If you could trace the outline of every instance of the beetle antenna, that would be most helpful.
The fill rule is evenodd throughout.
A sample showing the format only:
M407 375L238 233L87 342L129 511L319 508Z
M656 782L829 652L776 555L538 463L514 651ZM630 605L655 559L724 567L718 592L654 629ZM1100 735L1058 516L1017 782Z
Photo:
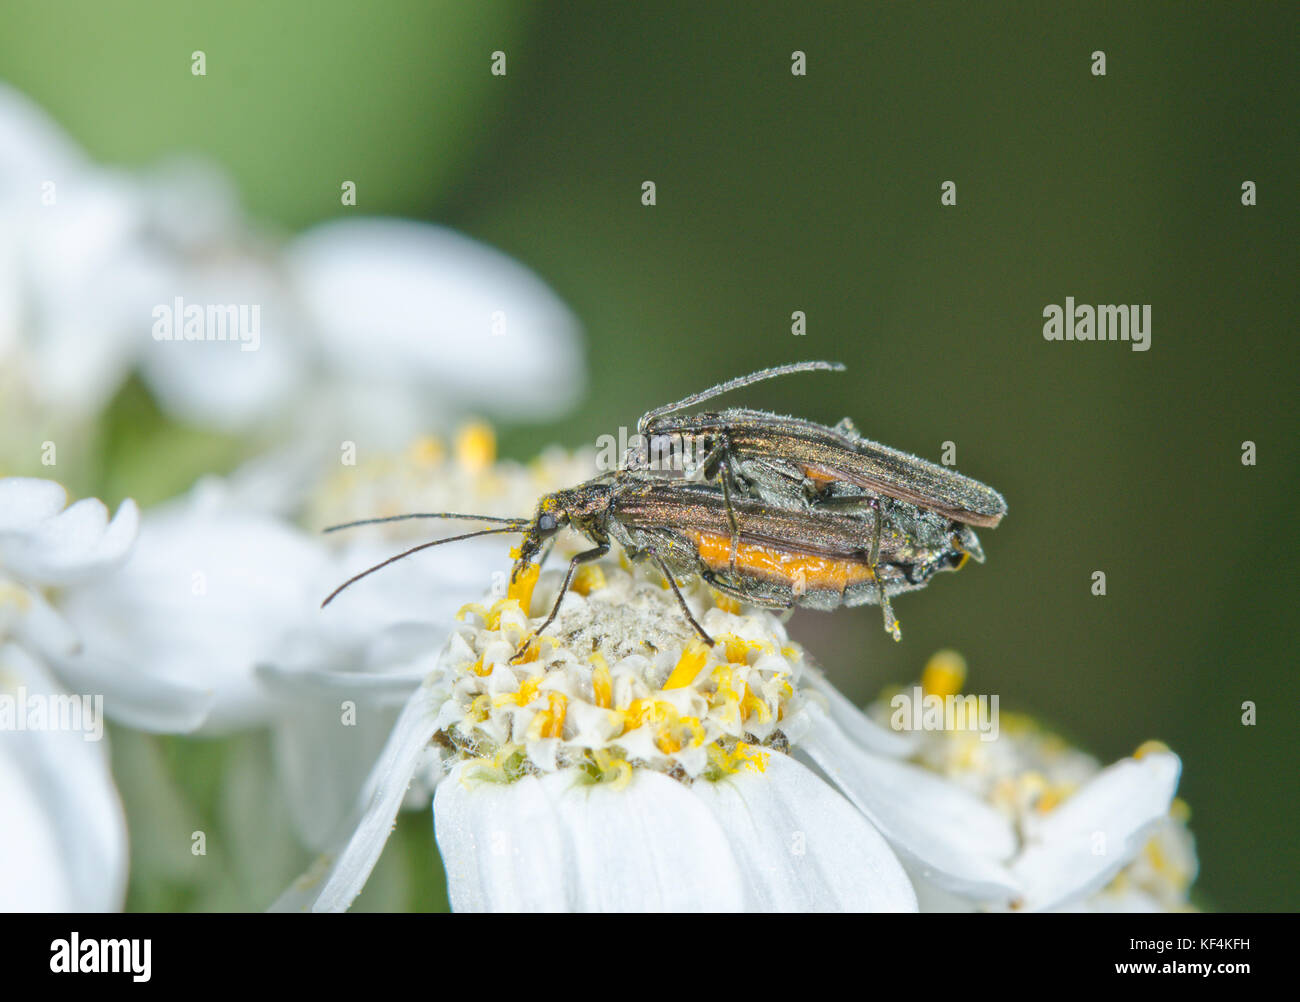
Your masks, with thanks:
M784 375L808 371L845 371L846 367L841 363L822 361L806 361L765 369L721 383L671 404L666 405L647 412L641 420L639 426L644 427L646 423L655 418L702 402L751 384Z
M526 520L515 518L503 518L491 516L472 514L446 513L409 513L392 516L371 518L328 526L320 531L326 533L366 525L384 523L410 519L435 518L476 520L492 523L509 524L517 524Z
M321 604L322 609L346 588L365 577L397 561L415 553L435 546L485 535L526 531L529 523L520 519L520 523L505 527L486 529L421 544L406 550L375 565L355 575L336 588Z

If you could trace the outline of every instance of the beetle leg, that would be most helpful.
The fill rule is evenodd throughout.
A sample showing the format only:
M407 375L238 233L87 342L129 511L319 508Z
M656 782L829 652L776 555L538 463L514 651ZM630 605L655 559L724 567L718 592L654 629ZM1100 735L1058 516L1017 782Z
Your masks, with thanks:
M796 603L794 599L777 599L769 595L755 594L735 585L723 582L711 571L701 571L701 576L712 588L721 593L750 605L771 610L792 611L795 607Z
M862 496L850 495L834 495L828 496L824 493L816 493L810 498L810 502L818 509L824 510L845 511L852 513L855 509L878 508L878 499L867 495Z
M724 506L731 535L731 542L729 560L729 571L734 578L736 571L736 564L740 539L740 532L733 505L731 492L734 473L731 466L728 443L725 437L721 437L705 458L701 468L707 480L712 478L710 471L716 466L716 473L721 483L724 500Z
M898 621L894 615L891 604L885 591L879 567L879 554L882 523L882 515L878 499L871 504L875 515L871 547L869 553L869 563L884 621L884 629L897 641L902 640Z
M729 571L734 578L736 572L736 564L740 539L740 532L731 499L730 483L732 476L729 463L725 463L720 473L723 490L724 502L729 527L731 531L731 541L729 555Z
M690 624L699 635L708 645L712 646L716 643L695 618L681 593L672 573L657 552L650 550L649 552L665 576L684 614Z
M709 449L702 460L696 467L702 474L705 480L711 480L717 473L718 466L727 453L728 445L724 437L720 437Z
M563 599L569 589L577 569L581 564L600 558L609 552L610 546L607 541L589 550L579 553L572 558L558 594L547 618L537 630L525 637L509 662L515 663L524 656L532 640L540 636L555 619Z

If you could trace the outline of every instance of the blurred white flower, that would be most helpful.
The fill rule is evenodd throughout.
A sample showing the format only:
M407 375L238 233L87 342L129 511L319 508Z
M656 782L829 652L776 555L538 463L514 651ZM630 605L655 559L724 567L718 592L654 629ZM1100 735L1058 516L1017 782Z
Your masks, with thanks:
M698 617L720 644L712 649L698 645L668 590L640 581L608 560L584 567L553 628L515 665L509 659L540 619L527 618L532 579L523 577L491 605L465 607L473 622L455 631L433 672L408 702L353 818L315 868L276 902L279 909L344 910L358 893L379 855L411 779L437 783L434 816L453 906L459 910L913 910L917 904L901 861L962 892L1005 903L1021 891L1005 864L1017 845L1010 824L995 809L924 769L900 760L912 743L875 725L846 702L812 667L772 615L716 606L706 588L691 589ZM803 762L815 764L840 793Z
M578 398L583 367L576 319L559 298L534 274L502 253L448 229L408 220L356 219L323 224L307 231L286 247L287 267L295 293L306 311L330 377L321 387L328 396L313 413L339 409L342 394L357 418L378 411L394 445L467 412L482 411L504 419L533 419L563 414Z
M1055 808L1022 818L1022 846L1011 866L1024 885L1026 893L1015 904L1025 910L1060 909L1103 889L1121 870L1139 857L1157 825L1168 816L1181 771L1180 759L1166 749L1145 751L1138 757L1124 759L1104 769Z
M937 730L918 733L913 760L973 793L1013 823L1018 847L1009 865L1022 890L1009 906L1017 910L1181 910L1187 908L1187 891L1196 871L1195 853L1184 825L1175 817L1186 812L1174 799L1181 767L1179 758L1159 743L1149 742L1134 755L1106 768L1025 717L1003 712L995 740L971 730ZM921 684L926 693L942 696L959 693L965 680L965 661L953 651L941 651L928 662ZM968 910L991 903L920 876L916 883L923 910ZM889 699L881 699L869 711L877 721L889 717Z
M1191 812L1180 798L1173 798L1169 812L1146 830L1146 839L1139 852L1123 866L1109 883L1092 893L1061 905L1060 911L1125 912L1184 912L1197 910L1190 900L1190 888L1197 875L1199 867L1194 838L1187 826Z
M514 516L530 511L538 495L591 474L591 459L551 451L528 467L496 460L492 432L483 424L469 424L449 444L426 436L403 454L373 454L353 467L278 455L249 464L228 478L205 478L187 495L146 511L135 547L116 574L63 588L59 601L83 648L60 659L60 672L83 689L108 692L106 711L117 721L146 730L217 735L261 725L272 728L277 767L292 818L307 844L319 849L349 811L405 700L431 669L464 596L496 578L502 590L511 564L508 540L488 538L420 553L352 586L324 610L320 602L339 582L411 545L465 531L464 522L410 521L322 536L323 525L423 508Z
M38 411L90 417L106 403L129 370L142 327L138 309L165 273L164 263L142 240L145 222L137 206L136 184L121 172L96 168L60 129L21 94L0 83L0 362L7 374L8 395Z
M29 99L0 84L0 354L8 404L68 422L96 415L131 371L138 369L165 412L183 421L285 441L304 431L316 440L393 445L472 409L511 418L553 415L573 402L581 385L580 329L572 313L538 277L506 256L445 228L422 222L357 218L320 225L283 244L247 222L227 181L208 164L178 159L148 171L127 172L96 166Z
M404 645L414 634L431 653L446 639L444 622L467 589L478 591L493 567L509 568L504 546L487 541L422 555L420 563L362 583L322 614L318 601L339 580L389 554L392 532L320 539L320 469L339 464L341 448L370 470L380 449L456 422L467 407L515 419L552 415L572 401L583 383L579 328L574 316L538 277L504 255L444 228L421 222L348 218L283 241L250 225L228 180L209 164L180 158L141 172L98 166L29 99L0 83L0 459L27 464L41 441L73 452L129 373L138 372L169 417L254 438L273 450L225 479L209 478L186 495L148 512L132 557L113 578L68 584L56 618L38 603L24 619L24 628L74 621L52 666L73 687L107 693L106 711L119 722L151 731L219 733L270 724L295 819L310 844L319 844L350 805L402 703L429 667L410 667ZM184 337L186 307L227 307L258 329L251 340ZM490 459L468 471L495 503L532 509L534 475L515 469L492 472ZM464 486L465 457L455 456L423 477ZM461 489L449 507L491 512L493 505ZM401 508L425 507L436 491L403 494ZM354 726L340 732L341 702L356 703ZM160 316L172 323L175 339L159 339ZM321 681L347 690L322 700Z
M111 521L104 505L96 499L84 499L68 506L66 491L58 484L47 480L15 477L0 479L0 638L12 638L46 662L60 663L81 653L82 640L66 617L66 610L51 605L46 590L101 579L125 560L138 530L139 514L133 501L125 501Z
M57 616L38 592L28 598L22 618L0 608L14 626L46 642L45 659L67 685L106 694L106 711L121 723L153 731L218 733L270 724L294 816L309 844L320 844L351 804L402 703L430 666L407 661L442 646L445 621L467 589L478 592L493 567L509 568L505 545L486 541L422 555L419 563L360 584L322 614L319 599L340 579L388 555L395 533L370 532L321 540L320 470L338 462L341 447L371 470L378 448L451 424L469 407L515 419L556 413L574 398L582 383L578 324L566 307L535 275L500 253L431 223L351 218L319 226L284 242L250 226L227 179L206 163L178 159L144 172L98 166L29 99L0 83L0 430L0 456L26 465L41 441L72 452L130 372L138 371L165 412L180 420L252 436L276 450L224 480L213 478L146 514L136 550L112 578L64 582ZM479 478L478 490L440 491L460 508L491 513L494 503L528 511L547 477L452 457L443 465L418 467L424 483ZM185 306L256 308L256 342L183 337ZM438 490L402 494L401 508L425 507ZM343 703L355 704L354 726L339 732ZM180 339L158 338L160 310ZM342 688L323 701L319 683Z
M0 832L0 911L23 910L85 911L112 910L121 906L125 888L127 861L125 819L110 773L101 721L57 713L73 699L108 699L103 689L73 687L71 694L54 672L82 653L82 640L60 606L57 588L109 575L126 556L135 535L138 515L133 502L125 501L112 520L103 504L90 498L68 505L63 487L48 481L22 478L0 478L0 801L4 806Z
M0 825L0 911L108 911L120 909L124 900L128 860L125 818L109 768L106 740L87 741L84 734L70 729L16 730L0 727L0 802L3 806L3 821ZM71 696L30 653L14 643L0 644L0 698L52 700Z
M281 519L222 506L207 483L185 497L145 512L135 548L118 574L66 589L62 604L94 660L87 670L164 683L193 697L174 718L161 715L124 721L149 730L222 732L268 721L268 703L254 675L254 666L290 634L309 629L323 583L331 579L332 563L319 541ZM205 709L199 717L189 711L198 705Z

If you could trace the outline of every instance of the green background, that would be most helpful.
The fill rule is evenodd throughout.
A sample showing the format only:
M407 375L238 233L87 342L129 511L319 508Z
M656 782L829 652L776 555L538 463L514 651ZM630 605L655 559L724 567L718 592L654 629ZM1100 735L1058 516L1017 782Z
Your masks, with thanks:
M896 5L387 3L156 3L7 4L0 33L0 74L40 101L98 160L139 166L176 151L207 154L233 173L251 214L286 231L349 212L402 214L445 222L518 257L553 286L585 323L592 386L584 405L560 423L503 430L504 451L523 457L552 440L579 446L694 388L773 363L820 356L848 363L848 374L800 376L751 390L744 402L831 422L848 413L865 435L937 460L944 440L957 443L957 467L1003 492L1011 513L982 538L989 560L897 602L904 642L888 641L874 609L799 614L792 624L852 698L865 702L885 684L913 679L932 650L950 645L968 656L972 691L1001 694L1003 709L1028 710L1108 761L1157 736L1179 751L1202 864L1200 903L1221 910L1295 909L1296 713L1295 375L1297 102L1296 7L1285 4ZM258 907L306 855L240 851L272 843L274 788L257 789L260 737L218 744L118 734L113 748L134 834L132 907ZM110 414L99 493L153 498L182 488L207 465L233 462L238 451L145 418L152 405L130 386ZM404 820L361 906L437 907L444 901L425 814ZM1150 303L1153 347L1044 341L1042 309L1069 296L1081 303ZM219 849L195 872L187 832L204 824ZM339 206L341 179L358 181L359 208ZM190 76L192 50L206 51L207 77ZM807 337L791 336L791 311L807 312ZM507 52L508 75L488 73L495 49ZM939 205L944 180L957 182L957 206ZM789 72L794 49L807 52L807 77ZM1258 184L1258 206L1241 205L1242 181ZM1258 466L1241 464L1242 441L1257 442ZM1106 571L1107 596L1090 594L1092 571ZM640 204L645 179L657 182L657 206ZM1258 704L1257 726L1240 723L1244 700ZM1090 54L1104 49L1108 74L1093 76Z

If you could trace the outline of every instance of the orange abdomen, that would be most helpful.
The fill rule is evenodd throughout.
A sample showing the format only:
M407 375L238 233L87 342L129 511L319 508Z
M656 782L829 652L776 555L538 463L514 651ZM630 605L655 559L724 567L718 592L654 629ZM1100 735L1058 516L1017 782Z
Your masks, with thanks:
M862 561L796 553L758 544L741 541L735 548L735 568L739 572L762 579L787 584L797 596L809 590L828 591L843 594L847 587L874 579L869 565ZM731 568L732 539L728 535L696 532L691 534L694 538L700 558L710 569L721 572Z

